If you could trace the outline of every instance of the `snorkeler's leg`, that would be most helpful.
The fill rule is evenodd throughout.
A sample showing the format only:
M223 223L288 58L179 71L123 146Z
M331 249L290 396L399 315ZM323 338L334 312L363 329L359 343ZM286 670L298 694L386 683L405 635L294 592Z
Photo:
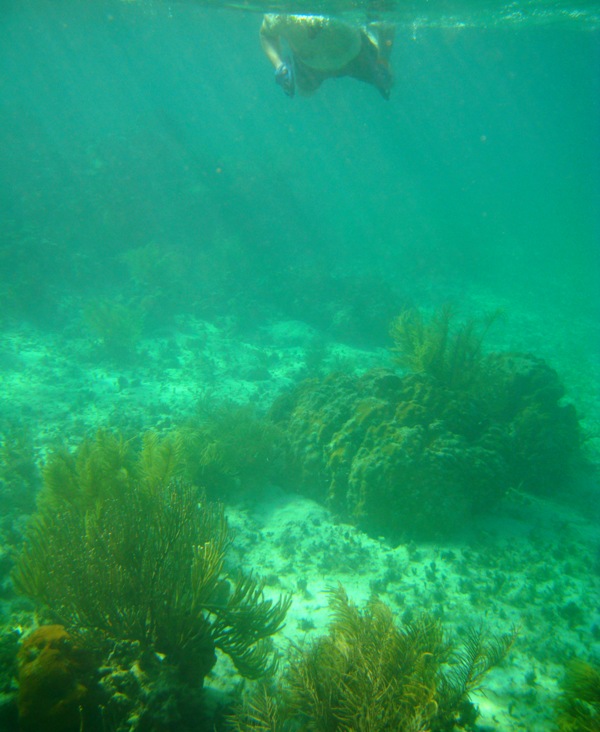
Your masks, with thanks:
M370 84L376 87L385 99L389 99L390 94L393 83L393 77L390 66L387 60L380 55L379 50L366 33L362 33L362 44L360 53L340 71L339 75L344 76L350 76L356 79Z
M369 40L377 50L378 58L388 61L390 57L393 46L395 35L395 26L390 23L378 21L368 23L364 29L365 34Z
M273 32L265 17L265 19L261 27L259 36L260 38L261 45L267 57L275 69L282 63L282 50L281 39L279 35Z

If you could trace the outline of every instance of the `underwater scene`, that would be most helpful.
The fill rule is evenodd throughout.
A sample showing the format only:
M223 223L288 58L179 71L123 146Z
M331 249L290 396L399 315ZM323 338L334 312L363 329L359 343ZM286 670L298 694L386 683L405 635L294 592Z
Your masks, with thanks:
M548 0L179 0L0 0L0 732L599 732L600 717L600 2Z

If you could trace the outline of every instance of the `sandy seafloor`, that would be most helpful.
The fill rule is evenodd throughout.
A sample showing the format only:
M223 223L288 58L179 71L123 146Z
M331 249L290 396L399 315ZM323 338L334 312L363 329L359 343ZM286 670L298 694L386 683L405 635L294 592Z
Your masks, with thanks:
M484 694L475 694L482 729L515 730L552 730L552 709L567 660L575 655L600 657L600 504L596 479L591 472L573 494L550 502L511 490L498 513L467 528L460 540L392 545L335 521L326 508L277 486L268 486L250 501L226 508L235 539L229 558L232 566L255 572L266 580L266 594L293 593L293 605L276 643L284 650L289 638L297 641L314 636L328 626L327 589L341 581L353 601L362 605L375 590L401 619L425 609L441 617L447 632L460 638L461 629L482 623L495 632L519 626L519 637L505 664L488 675ZM330 341L302 322L273 322L244 335L227 317L210 323L182 316L173 333L141 343L139 357L127 368L101 358L93 337L82 325L62 334L48 334L26 327L6 331L0 359L3 386L0 411L31 427L40 463L44 458L43 450L59 443L77 445L82 435L105 425L128 430L168 427L191 413L201 398L228 399L268 406L276 395L305 376L337 370L356 372L393 363L387 349L367 351ZM487 292L474 292L461 296L462 311L485 312L500 305L507 313L502 326L490 337L488 350L527 351L544 358L557 370L581 416L586 456L597 465L600 461L600 356L589 347L600 342L599 325L592 317L573 320L557 307L533 309L493 299ZM221 657L206 686L225 691L240 681L227 659ZM317 341L321 360L313 358Z

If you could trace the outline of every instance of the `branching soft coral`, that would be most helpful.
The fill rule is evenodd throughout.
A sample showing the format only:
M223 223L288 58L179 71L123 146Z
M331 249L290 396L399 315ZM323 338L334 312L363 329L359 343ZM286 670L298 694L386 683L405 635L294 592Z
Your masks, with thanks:
M271 652L267 639L281 627L290 602L286 597L274 603L262 596L262 585L251 577L229 577L224 571L224 559L230 540L222 506L208 502L200 490L174 476L173 445L146 438L142 456L134 460L118 438L101 433L96 440L86 443L70 462L65 453L57 455L46 470L46 485L13 573L15 587L45 608L57 622L77 631L89 630L115 640L138 641L142 647L165 655L167 662L176 667L187 681L201 684L216 661L215 648L219 648L229 655L240 672L247 677L261 676L271 665Z
M600 732L600 668L579 659L573 659L568 666L563 684L564 692L558 703L558 710L557 729L563 732Z
M397 626L389 607L375 599L362 611L350 603L344 589L339 587L330 592L332 619L329 633L303 648L293 648L280 687L272 690L262 686L252 695L232 719L232 728L238 732L261 730L265 732L286 732L290 730L318 730L322 732L345 732L349 730L367 730L371 732L388 732L392 730L444 732L460 728L466 714L471 721L477 713L469 702L469 694L480 686L487 672L505 657L514 639L514 633L488 637L480 630L471 630L462 645L455 649L446 641L440 621L426 615L402 627Z
M409 308L400 313L392 322L390 330L397 362L413 373L425 373L437 379L450 389L462 389L470 386L479 378L483 358L482 345L489 329L498 317L499 313L494 312L480 321L471 319L460 325L455 325L455 311L447 304L427 320L418 309Z

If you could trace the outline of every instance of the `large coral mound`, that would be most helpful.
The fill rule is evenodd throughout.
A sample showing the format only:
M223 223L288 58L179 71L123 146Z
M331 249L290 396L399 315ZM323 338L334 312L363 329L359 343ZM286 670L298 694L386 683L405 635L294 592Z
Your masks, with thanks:
M459 528L475 514L491 510L511 487L543 494L559 491L568 479L579 445L578 419L573 406L560 404L564 391L556 372L536 357L520 354L502 354L483 357L477 380L465 388L458 389L424 371L401 376L382 368L357 377L341 374L305 381L274 404L271 416L287 431L298 488L317 500L325 501L339 515L373 534L394 538L402 535L433 536Z

